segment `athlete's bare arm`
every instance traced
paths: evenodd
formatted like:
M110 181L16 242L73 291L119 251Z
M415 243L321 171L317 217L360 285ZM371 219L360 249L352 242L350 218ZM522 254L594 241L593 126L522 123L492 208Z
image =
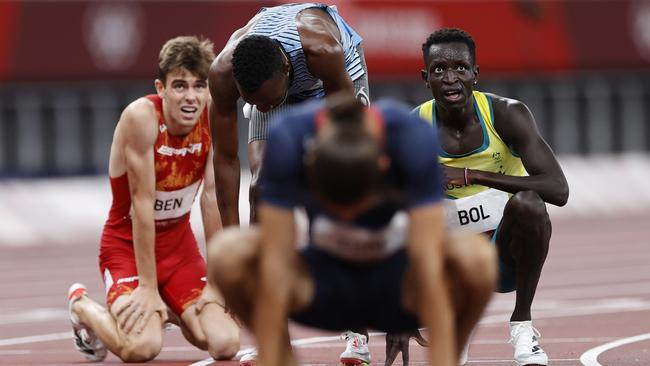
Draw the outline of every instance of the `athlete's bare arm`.
M218 231L222 229L222 224L218 208L218 204L216 198L216 188L214 175L214 171L212 163L214 158L214 150L211 146L210 148L207 159L204 176L203 189L200 199L200 204L204 229L205 239L206 243L208 243L210 238Z
M254 302L253 319L253 329L260 351L260 363L267 366L293 366L298 364L291 354L288 336L287 322L294 274L293 270L297 253L294 246L295 240L294 234L295 230L294 214L292 210L261 204L259 208L261 237L262 239L259 257L259 279L257 296Z
M133 242L136 263L139 280L138 286L130 296L129 301L124 302L115 312L118 317L118 324L127 334L134 330L138 333L142 331L150 318L155 312L159 312L164 321L166 314L166 307L159 295L157 282L155 252L154 196L155 190L154 146L158 132L157 127L157 119L153 104L148 100L141 98L128 106L123 113L118 124L116 134L117 141L115 148L121 150L128 179L132 205Z
M240 171L240 161L238 155L237 113L237 102L240 97L232 72L232 54L239 40L243 38L257 21L260 15L259 13L249 21L247 25L234 32L224 48L215 59L212 64L208 75L209 87L212 101L209 109L211 129L214 151L213 168L215 176L217 201L223 226L239 225L239 217L238 203L239 195Z
M209 87L212 98L210 113L210 120L214 151L213 166L216 185L216 197L221 217L222 224L226 226L239 224L238 200L239 196L240 164L238 152L237 113L237 102L239 96L232 73L231 58L231 53L222 53L214 60L209 73Z
M354 85L345 67L344 52L340 42L340 33L338 28L327 12L321 9L314 8L301 11L296 18L296 23L302 46L306 56L308 68L311 74L322 80L325 93L330 94L338 91L347 90L352 94L354 90Z
M207 263L210 263L210 253L212 252L209 248L210 239L219 231L223 228L216 198L216 189L214 175L214 170L212 164L214 153L211 147L207 158L207 162L205 170L203 191L200 198L201 211L204 230L206 247ZM208 281L205 286L202 295L197 304L197 309L200 311L207 303L216 303L223 307L225 303L223 298L215 287Z
M525 177L511 176L495 173L471 170L468 173L471 184L479 184L512 193L529 190L535 191L544 201L555 205L562 206L567 202L569 191L568 184L554 153L539 133L533 115L524 103L519 101L505 98L490 94L493 104L495 127L498 133L514 152L520 155L523 164L529 175Z
M409 213L408 250L409 261L416 286L409 286L418 290L413 294L408 294L414 298L412 304L422 323L429 333L429 338L436 341L430 342L429 357L431 365L438 365L453 366L457 365L455 346L455 316L453 312L452 301L444 280L445 269L444 232L445 234L443 208L441 204L428 204L411 209Z

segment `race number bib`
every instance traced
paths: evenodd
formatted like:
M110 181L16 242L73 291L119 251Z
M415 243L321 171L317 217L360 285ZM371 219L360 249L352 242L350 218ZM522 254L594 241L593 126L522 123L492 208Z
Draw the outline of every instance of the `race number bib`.
M154 210L154 214L155 220L164 220L176 218L182 216L190 211L201 182L200 180L182 189L174 191L155 191Z
M464 231L478 233L495 230L499 224L502 218L504 209L509 197L507 192L491 189L489 189L480 193L467 197L459 199L445 199L445 211L447 226L449 230Z
M389 256L405 245L408 226L408 217L405 212L401 211L395 214L387 226L376 229L363 228L336 221L324 216L315 217L312 224L312 244L340 258L355 261L375 261L383 259Z

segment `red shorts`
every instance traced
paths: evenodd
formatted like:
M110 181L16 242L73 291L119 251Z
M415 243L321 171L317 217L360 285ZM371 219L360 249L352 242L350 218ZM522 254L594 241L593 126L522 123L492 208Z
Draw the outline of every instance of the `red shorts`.
M205 261L199 252L195 238L189 224L181 230L170 235L156 236L156 258L158 289L162 298L175 314L179 316L191 305L197 301L205 285L206 267ZM131 293L138 285L137 270L132 242L111 234L109 230L104 230L101 242L99 261L100 268L107 291L106 302L109 310L116 298L122 295Z

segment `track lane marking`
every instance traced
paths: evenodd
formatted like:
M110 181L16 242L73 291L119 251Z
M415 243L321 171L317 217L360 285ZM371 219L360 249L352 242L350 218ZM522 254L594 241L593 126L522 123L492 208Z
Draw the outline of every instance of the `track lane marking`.
M609 350L625 345L650 339L650 333L646 333L635 336L624 338L619 339L590 349L581 355L580 362L585 366L603 366L597 360L598 356L603 353Z

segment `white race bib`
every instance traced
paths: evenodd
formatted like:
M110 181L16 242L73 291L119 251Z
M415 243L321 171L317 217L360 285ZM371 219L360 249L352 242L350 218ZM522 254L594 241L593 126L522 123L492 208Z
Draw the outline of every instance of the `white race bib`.
M454 231L465 231L474 233L478 233L495 230L499 224L502 218L505 206L509 199L508 193L494 189L489 189L480 193L467 197L459 199L445 199L445 209L447 228Z
M376 261L386 258L404 246L407 240L408 216L404 211L398 211L393 217L388 225L380 229L375 230L357 227L344 223L338 222L324 216L318 216L313 219L311 232L312 236L312 243L318 247L340 258L353 261Z
M155 220L166 220L180 217L189 212L190 212L192 206L200 184L202 180L200 180L182 189L174 191L155 191L154 208L154 214Z

